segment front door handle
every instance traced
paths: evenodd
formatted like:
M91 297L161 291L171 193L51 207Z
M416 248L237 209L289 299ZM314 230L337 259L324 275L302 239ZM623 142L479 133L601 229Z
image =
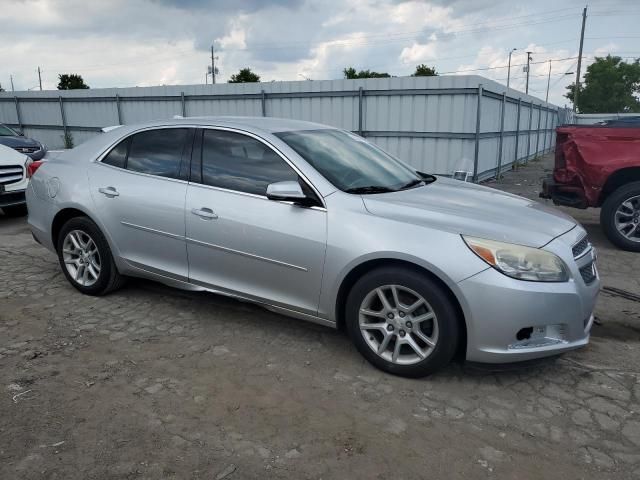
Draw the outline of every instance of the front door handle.
M204 207L200 209L192 209L191 212L193 214L207 220L216 219L218 218L217 213L216 215L214 211L209 208Z
M110 187L103 187L98 189L99 192L106 196L111 198L114 197L119 196L119 192L113 187L109 186Z

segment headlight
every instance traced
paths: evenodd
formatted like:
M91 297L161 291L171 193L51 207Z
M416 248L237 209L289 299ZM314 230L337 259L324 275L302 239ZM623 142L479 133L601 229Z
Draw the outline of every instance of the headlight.
M550 252L524 246L477 238L463 236L463 239L469 248L479 257L491 266L507 276L522 280L546 282L561 282L568 281L569 277L566 265L558 256Z

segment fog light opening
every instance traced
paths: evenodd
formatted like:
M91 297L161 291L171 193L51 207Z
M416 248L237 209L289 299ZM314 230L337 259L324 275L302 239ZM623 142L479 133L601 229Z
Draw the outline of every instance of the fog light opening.
M525 327L527 328L523 328L517 332L516 337L518 341L526 340L530 339L533 332L533 327Z

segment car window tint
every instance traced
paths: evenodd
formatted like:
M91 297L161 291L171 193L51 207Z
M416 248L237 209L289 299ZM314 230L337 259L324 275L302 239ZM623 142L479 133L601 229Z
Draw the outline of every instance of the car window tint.
M129 139L125 139L113 148L108 154L102 161L102 163L110 165L121 168L125 167L126 158Z
M146 131L136 134L132 138L126 165L128 170L159 176L178 178L182 154L189 129L175 129L162 129Z
M298 181L298 175L284 160L269 147L255 139L248 136L232 132L213 130L205 130L203 135L202 154L202 182L208 185L265 196L267 187L271 183L291 180Z

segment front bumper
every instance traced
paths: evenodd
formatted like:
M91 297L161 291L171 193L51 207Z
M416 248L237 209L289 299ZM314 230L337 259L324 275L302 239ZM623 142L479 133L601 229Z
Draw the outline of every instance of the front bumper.
M541 198L548 199L552 199L555 205L569 206L570 207L585 209L589 206L589 202L585 195L584 189L580 186L557 183L551 174L543 180L542 189L539 195Z
M570 268L572 278L566 282L556 283L530 282L513 279L504 275L493 268L489 268L457 284L466 302L465 315L467 322L467 348L466 359L471 362L488 363L508 363L531 360L555 355L584 346L588 343L596 301L600 288L600 280L595 269L595 277L588 285L580 274L580 268L595 260L595 250L575 262L571 256L571 266L566 256L564 260ZM562 250L562 240L555 240L548 246L550 250Z
M26 204L25 190L18 190L14 191L7 191L0 194L0 208L5 207L18 206Z

